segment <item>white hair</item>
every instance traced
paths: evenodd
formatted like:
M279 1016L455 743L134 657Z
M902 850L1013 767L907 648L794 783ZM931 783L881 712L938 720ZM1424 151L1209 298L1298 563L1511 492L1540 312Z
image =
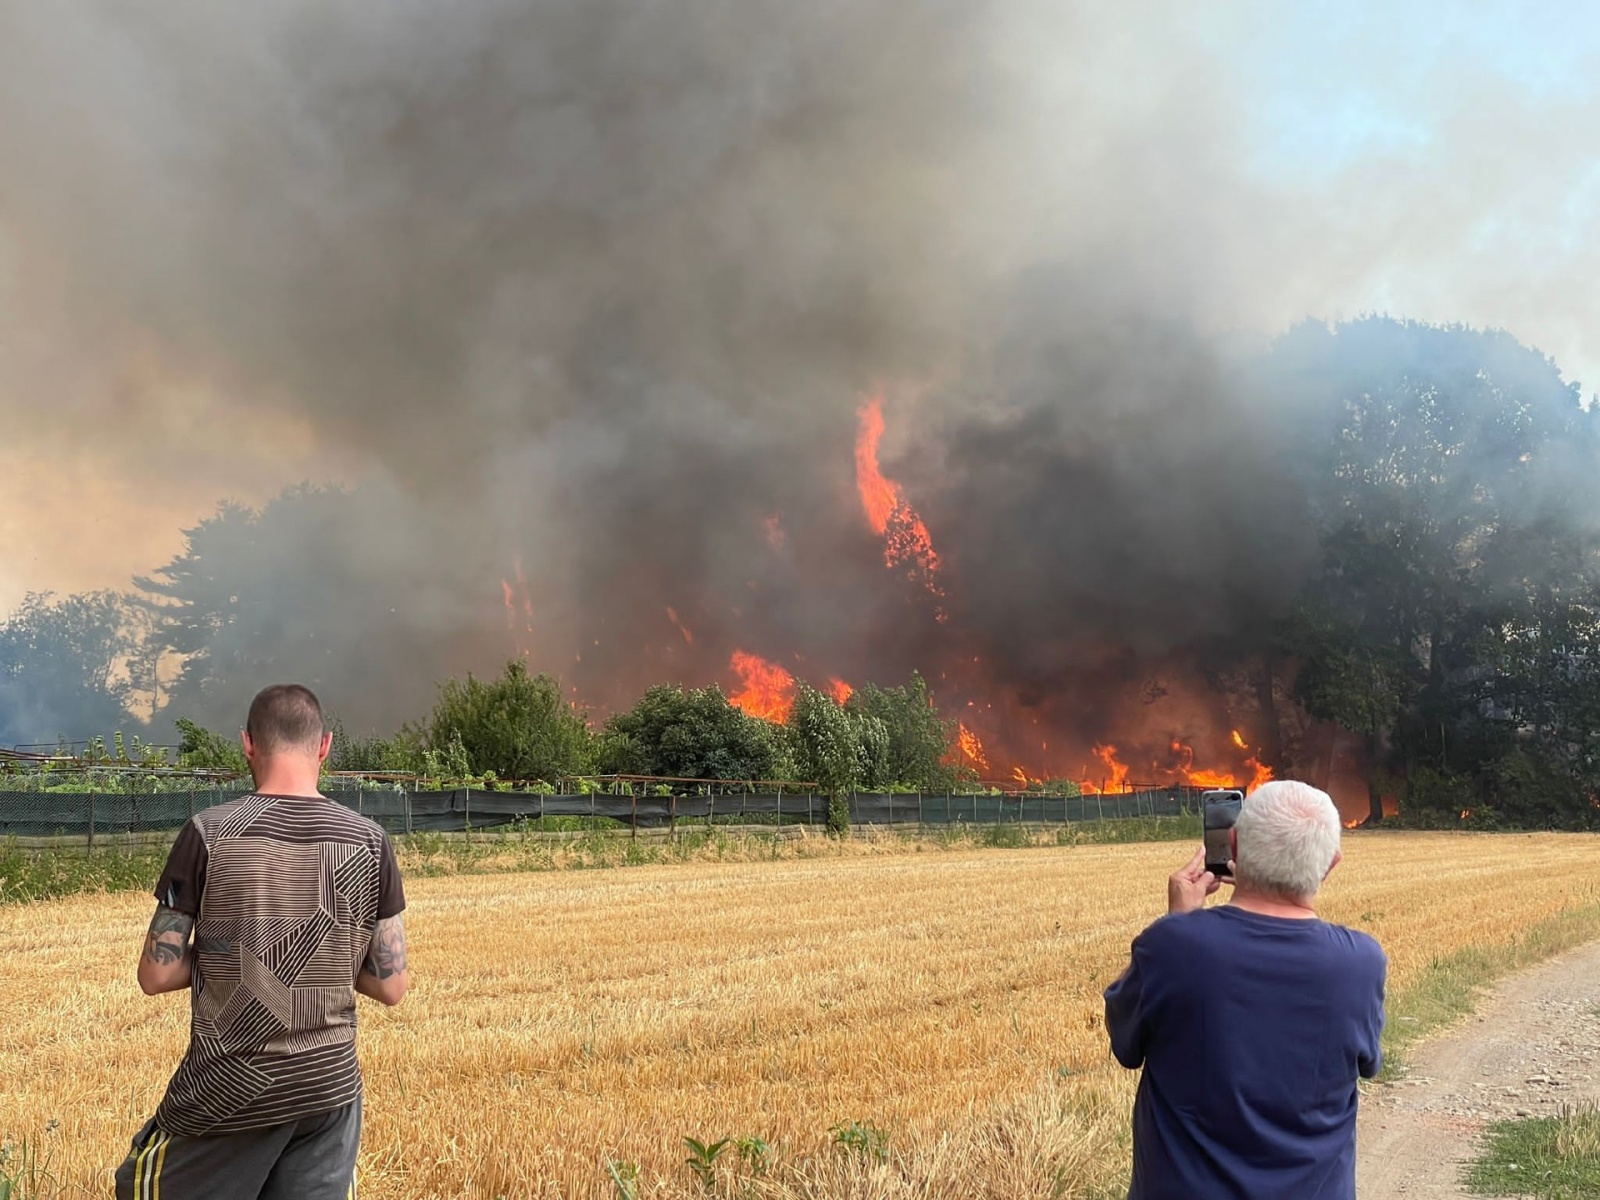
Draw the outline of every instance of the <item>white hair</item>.
M1288 898L1308 898L1314 896L1339 852L1341 827L1338 811L1328 794L1300 781L1284 780L1265 783L1246 798L1235 826L1237 837L1235 872L1239 882L1255 889Z

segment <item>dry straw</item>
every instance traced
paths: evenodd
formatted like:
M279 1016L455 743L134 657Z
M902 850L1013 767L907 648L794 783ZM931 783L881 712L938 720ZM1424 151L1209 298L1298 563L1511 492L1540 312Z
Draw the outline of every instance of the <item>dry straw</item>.
M729 1196L935 1200L1111 1195L1125 1175L1133 1077L1112 1065L1105 1047L1100 992L1123 964L1129 939L1163 907L1165 877L1185 848L1162 844L884 854L416 879L410 885L413 994L397 1011L362 1004L362 1055L369 1088L361 1193L376 1200L429 1197L694 1197L712 1193ZM58 1197L102 1195L132 1132L151 1111L186 1038L186 998L140 996L131 971L150 902L117 894L0 909L0 1013L0 1140L45 1139ZM1377 835L1353 838L1325 898L1329 917L1375 932L1390 951L1396 984L1417 978L1436 957L1462 947L1502 945L1553 913L1594 903L1595 838ZM730 1141L707 1173L687 1168L684 1137Z

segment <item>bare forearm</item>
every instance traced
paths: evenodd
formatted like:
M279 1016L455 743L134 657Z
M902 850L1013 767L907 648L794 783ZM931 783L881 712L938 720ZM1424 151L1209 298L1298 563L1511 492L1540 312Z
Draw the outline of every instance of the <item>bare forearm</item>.
M397 915L378 921L369 945L368 951L355 980L355 988L359 993L389 1005L397 1004L408 988L409 982L406 939L401 916Z
M404 971L381 979L362 968L355 980L355 990L361 994L385 1004L391 1005L397 1003L408 989L409 983L408 972Z
M159 905L149 927L138 966L137 977L142 990L151 995L186 989L193 984L193 951L189 939L194 926L194 917Z

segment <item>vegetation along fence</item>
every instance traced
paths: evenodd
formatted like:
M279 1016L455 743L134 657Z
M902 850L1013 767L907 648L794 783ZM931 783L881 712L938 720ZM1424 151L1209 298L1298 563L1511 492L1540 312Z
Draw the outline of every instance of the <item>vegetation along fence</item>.
M605 818L634 829L674 827L680 821L776 824L825 824L828 797L814 792L703 795L553 794L459 788L434 791L392 789L325 792L334 800L376 821L392 833L473 830L550 817ZM1111 794L1067 797L1032 794L857 794L848 798L851 823L874 826L1079 822L1106 819L1176 815L1196 810L1198 791L1185 788L1159 788ZM94 842L123 835L171 833L199 810L238 797L238 789L208 788L138 794L58 791L0 792L0 838L69 837Z

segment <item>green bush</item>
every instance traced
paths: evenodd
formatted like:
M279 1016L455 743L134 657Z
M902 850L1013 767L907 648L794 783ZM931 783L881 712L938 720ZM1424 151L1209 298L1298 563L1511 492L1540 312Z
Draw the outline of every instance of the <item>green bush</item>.
M425 727L426 750L448 755L458 740L472 774L494 773L500 780L553 780L589 772L593 764L594 744L585 715L566 700L557 680L548 675L529 676L523 662L512 660L498 680L481 681L469 674L464 681L452 679L441 685L438 698Z
M695 779L776 780L794 778L794 769L781 728L748 715L729 702L717 685L692 690L660 685L650 688L631 709L616 714L607 721L598 743L599 770L604 774L636 774Z

